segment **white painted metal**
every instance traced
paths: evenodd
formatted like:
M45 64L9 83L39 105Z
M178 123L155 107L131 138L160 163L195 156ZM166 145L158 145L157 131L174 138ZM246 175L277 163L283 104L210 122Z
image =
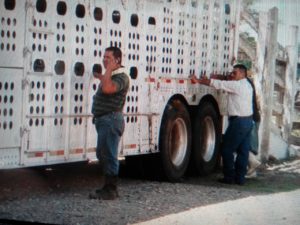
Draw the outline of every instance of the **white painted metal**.
M11 167L18 166L20 159L20 153L22 129L21 117L22 113L22 76L23 72L21 69L5 68L1 68L0 93L0 139L1 137L0 146L0 167Z
M27 51L27 49L24 49L24 43L25 21L25 15L24 10L27 5L25 1L21 1L13 7L11 4L7 4L7 10L4 9L5 0L0 0L0 17L1 21L0 28L1 26L0 41L0 67L23 67L23 51Z
M92 121L91 112L92 98L97 88L98 82L91 74L96 64L102 67L103 50L110 45L119 46L123 52L123 63L132 77L131 84L124 109L126 127L120 146L120 156L144 154L158 151L160 125L164 109L170 98L177 96L184 100L188 106L197 106L203 97L207 95L214 96L223 115L226 102L221 97L223 93L218 93L210 88L192 84L188 78L190 74L208 75L212 72L225 73L229 70L234 51L234 42L237 37L233 35L236 16L236 1L222 0L188 0L184 1L168 0L63 0L29 0L25 1L7 0L0 0L1 22L0 59L1 109L0 120L0 168L7 168L50 164L95 159L96 132ZM12 103L5 103L4 99L13 96ZM13 114L8 113L12 108ZM7 82L8 88L4 89Z

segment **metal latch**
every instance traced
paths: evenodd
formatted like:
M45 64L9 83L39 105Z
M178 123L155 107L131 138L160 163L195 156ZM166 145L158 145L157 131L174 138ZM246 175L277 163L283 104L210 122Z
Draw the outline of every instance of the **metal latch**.
M24 133L28 133L30 131L29 128L25 127L21 127L20 130L20 136L21 138L26 134Z
M30 81L28 78L24 78L22 81L22 89L24 90L27 85L29 85Z
M31 53L31 51L28 47L24 47L23 52L23 56L24 58L27 54Z

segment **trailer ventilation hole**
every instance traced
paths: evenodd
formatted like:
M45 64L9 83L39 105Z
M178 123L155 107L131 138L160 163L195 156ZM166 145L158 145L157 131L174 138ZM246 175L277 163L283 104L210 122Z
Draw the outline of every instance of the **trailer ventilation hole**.
M57 61L56 62L55 67L55 71L57 75L63 75L65 72L65 65L64 61L59 60Z
M133 14L131 16L131 25L135 27L137 27L139 21L138 16L139 15Z
M5 8L8 10L14 10L16 4L15 0L5 0Z
M102 74L102 68L100 64L94 64L92 71L94 75L95 71L97 73Z
M225 4L225 14L229 15L230 13L230 5L229 4Z
M137 79L138 73L138 71L136 67L131 67L130 70L130 77L133 79Z
M65 15L67 10L67 7L65 2L61 1L60 0L57 4L57 11L58 15Z
M36 59L34 62L33 68L34 72L44 72L45 68L45 64L43 60L41 59Z
M80 62L77 62L75 65L74 70L74 74L75 72L76 76L83 76L85 68L84 69L84 64Z
M47 2L44 0L37 0L36 3L36 8L38 12L43 13L46 11L47 6Z
M85 15L85 8L82 4L78 4L76 8L76 16L80 18L83 18Z
M103 12L101 8L97 7L94 9L94 17L96 21L101 21L103 18Z
M191 7L197 8L198 4L199 3L195 0L193 0L191 4L193 6Z
M156 25L156 21L154 17L149 17L148 22L149 25Z
M112 15L112 19L114 23L119 24L120 23L120 19L121 15L120 17L120 12L115 10L116 11L113 11Z

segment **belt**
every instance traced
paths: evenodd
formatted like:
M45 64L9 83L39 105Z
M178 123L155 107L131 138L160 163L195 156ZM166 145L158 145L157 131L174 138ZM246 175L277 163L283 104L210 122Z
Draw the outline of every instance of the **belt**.
M92 119L92 123L95 124L96 119L97 119L110 114L121 113L123 112L119 111L114 111L100 115L96 115L98 116L94 115Z
M238 118L243 119L252 119L253 117L253 115L249 115L251 116L229 116L229 120L233 120Z

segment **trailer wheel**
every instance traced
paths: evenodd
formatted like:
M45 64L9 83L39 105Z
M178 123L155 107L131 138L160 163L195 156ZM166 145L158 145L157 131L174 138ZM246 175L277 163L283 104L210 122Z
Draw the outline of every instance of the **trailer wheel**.
M168 180L173 182L178 181L182 178L187 168L189 161L191 150L191 124L189 114L184 104L178 100L175 100L170 103L167 106L164 113L161 126L159 143L162 166L165 175Z
M205 102L199 106L196 117L195 118L195 122L193 128L193 146L192 153L193 163L195 167L197 174L204 175L208 174L214 170L217 164L221 139L221 133L220 122L219 117L213 105L209 102Z

